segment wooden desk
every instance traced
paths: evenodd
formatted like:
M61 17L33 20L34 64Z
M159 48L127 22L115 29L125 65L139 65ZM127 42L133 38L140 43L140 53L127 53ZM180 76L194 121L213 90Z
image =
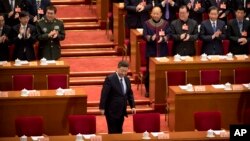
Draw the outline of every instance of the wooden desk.
M221 70L221 83L224 83L223 84L227 82L233 83L233 71L235 68L239 68L243 67L246 68L250 68L250 58L248 58L244 60L235 60L237 59L230 61L225 60L211 61L201 61L199 56L195 56L192 61L185 61L177 62L173 61L173 57L168 57L170 61L164 62L160 62L153 58L150 59L150 99L153 103L154 101L154 106L155 110L162 112L165 110L165 106L166 101L165 101L167 89L166 91L166 82L165 71L172 70L187 70L187 79L188 83L190 83L194 85L198 85L199 83L199 70L202 69L212 69L216 68Z
M19 66L14 66L14 62L9 62L3 66L1 64L0 67L0 90L12 90L12 75L23 74L33 74L34 76L34 89L40 90L43 89L47 89L46 76L48 74L69 74L69 72L70 68L68 64L66 64L62 61L56 61L56 64L40 65L40 62L38 61L32 61L25 65Z
M124 8L124 3L113 3L113 19L114 17L113 23L114 27L113 25L114 41L114 43L119 45L117 46L120 47L124 46L125 34L125 21L124 17L126 14L126 10Z
M43 116L44 120L45 134L50 135L64 135L68 134L68 124L67 119L68 115L75 114L86 114L87 110L87 96L82 88L77 88L79 89L75 89L75 95L69 95L57 96L55 90L41 90L39 96L28 96L26 97L20 96L20 91L2 91L0 94L0 118L1 116L0 123L0 136L15 136L15 119L17 116L38 115Z
M222 120L222 128L229 129L229 124L237 124L241 123L244 113L244 111L247 107L250 108L250 90L246 88L241 85L233 85L233 90L217 89L211 86L204 86L206 91L196 91L190 92L183 90L178 86L169 86L169 99L170 103L169 122L169 127L170 131L187 131L194 130L194 122L193 113L199 111L220 111Z
M213 141L229 141L229 138L227 137L221 137L217 136L213 138L207 138L206 135L208 133L204 132L196 132L192 131L190 132L171 132L169 133L170 137L170 139L164 139L164 141L177 140L186 141L184 140L193 141L204 141L208 140ZM102 141L143 141L141 133L126 133L124 134L102 134ZM76 136L49 136L49 140L52 141L75 141ZM0 138L0 141L19 141L19 138L17 137L10 137L6 138ZM157 141L158 139L150 134L151 139L148 141ZM31 138L28 138L28 141L31 141ZM83 140L89 141L89 139L85 139Z
M141 33L136 29L131 29L130 31L130 35L131 51L131 55L130 68L132 73L136 73L137 75L140 71L140 54L139 50L138 43L143 37L142 38L142 33Z

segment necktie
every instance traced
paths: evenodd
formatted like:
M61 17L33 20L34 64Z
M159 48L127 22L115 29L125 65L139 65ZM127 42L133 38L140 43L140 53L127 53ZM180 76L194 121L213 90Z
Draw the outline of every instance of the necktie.
M11 2L11 9L13 12L14 8L14 0L10 0Z
M243 0L243 3L245 9L246 7L246 0Z
M123 79L120 79L120 83L123 95L124 94L125 94L123 83Z
M23 38L26 38L26 27L24 26L22 27L24 31Z
M190 0L191 4L191 5L194 9L194 0Z
M212 27L214 32L216 32L216 26L215 22L212 22Z
M243 22L238 22L238 24L240 32L242 32L243 24Z
M169 2L167 0L165 7L166 5L166 9L165 16L166 20L170 19L169 18Z
M220 0L216 0L216 1L218 8L220 4Z

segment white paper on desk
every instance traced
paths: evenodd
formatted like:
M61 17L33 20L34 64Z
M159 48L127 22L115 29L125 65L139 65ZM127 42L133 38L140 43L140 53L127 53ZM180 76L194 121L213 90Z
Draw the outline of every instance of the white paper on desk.
M44 136L31 136L31 139L34 141L35 140L36 141L41 138L44 138Z
M152 136L156 137L160 134L164 134L164 132L151 132Z
M89 139L93 136L97 136L94 134L82 134L82 135L85 139Z
M181 60L185 60L192 57L188 56L181 56L180 58Z
M235 55L236 58L247 58L249 57L245 54L243 55Z
M228 57L225 55L208 55L207 59L208 58L210 60L212 60L214 58L219 58L221 60L226 59Z
M216 135L220 135L221 132L225 132L225 130L213 130L214 134Z
M54 60L47 60L46 63L50 64L55 63L57 62Z
M26 60L21 60L21 63L19 64L27 64L30 63Z
M0 61L0 65L2 65L8 62L6 61Z
M249 84L242 84L243 86L249 89L250 89L249 86L250 82Z
M179 85L179 87L183 90L187 90L187 85Z
M170 60L166 57L155 57L156 60L160 62L166 62Z
M218 89L224 89L225 87L225 85L223 84L219 84L215 85L212 85L213 88Z

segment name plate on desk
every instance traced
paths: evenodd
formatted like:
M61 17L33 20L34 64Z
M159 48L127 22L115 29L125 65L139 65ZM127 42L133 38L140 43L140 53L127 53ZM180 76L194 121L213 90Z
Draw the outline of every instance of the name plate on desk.
M166 62L170 60L166 57L155 57L155 59L159 62Z
M29 66L37 66L39 64L36 62L31 61L33 62L29 62Z
M56 61L56 65L64 65L64 61Z
M236 59L239 60L244 60L248 58L248 56L246 55L235 55Z
M10 62L4 61L0 61L0 66L10 66L11 65Z

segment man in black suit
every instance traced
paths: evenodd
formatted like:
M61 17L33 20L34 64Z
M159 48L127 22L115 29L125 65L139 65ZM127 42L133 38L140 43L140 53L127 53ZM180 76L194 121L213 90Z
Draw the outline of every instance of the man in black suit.
M250 0L232 0L231 3L232 7L234 11L238 10L239 7L244 7L246 15L246 17L249 21L250 17Z
M205 53L209 55L222 55L223 53L223 49L222 40L226 38L226 34L225 25L224 21L218 19L219 12L217 7L213 6L209 8L209 10L208 15L209 13L209 19L204 21L201 23L200 32L200 37L203 42L202 49L202 53Z
M190 55L191 56L195 55L195 41L197 40L198 36L198 26L197 22L192 19L188 19L189 13L188 7L184 5L179 8L179 19L177 19L171 22L170 29L170 34L174 41L174 49L173 47L174 54L178 54L182 56Z
M204 11L205 13L206 11L205 1L203 0L181 0L181 4L183 5L187 5L187 6L189 9L189 18L194 19L199 25L202 21L203 15Z
M22 11L19 15L20 24L14 26L12 31L14 46L15 44L14 56L15 60L17 58L21 60L29 60L27 61L35 60L34 44L36 41L37 34L36 29L33 25L28 24L29 20L29 14L26 12Z
M180 0L156 0L155 3L155 5L161 7L161 8L163 15L162 13L162 18L168 21L169 23L175 19L176 19L176 13L180 4L179 3Z
M5 25L5 22L4 17L1 13L0 16L0 61L5 61L9 60L9 53L8 46L10 41L9 40L10 33L11 29L9 26Z
M6 24L10 26L16 25L19 21L18 22L19 14L21 11L22 6L21 5L22 0L0 0L0 13L3 13L5 17Z
M230 4L231 0L206 0L207 3L206 3L208 11L209 13L209 9L212 5L213 6L217 7L219 12L218 19L223 20L226 24L227 20L227 17L230 12L231 12L232 8Z
M144 22L149 19L149 12L152 8L152 0L124 0L125 6L125 10L127 11L126 20L127 25L129 29L134 28L142 28Z
M46 11L46 8L51 5L51 1L49 0L30 0L29 2L32 8L30 8L29 12L33 17L32 21L35 23L36 22L44 16Z
M103 85L100 102L99 108L102 114L105 114L106 119L108 127L108 132L109 134L118 133L122 133L123 129L122 128L124 120L124 116L128 117L127 116L127 110L126 112L127 106L127 100L132 110L132 114L136 113L134 98L132 89L131 88L131 84L129 78L125 75L127 75L128 69L129 64L125 61L121 61L118 63L118 67L116 72L107 76Z
M249 21L244 19L245 15L246 15L245 10L243 7L239 7L235 12L236 18L229 21L227 29L227 34L230 41L230 44L229 51L234 54L248 54L248 48L250 40L250 23Z

